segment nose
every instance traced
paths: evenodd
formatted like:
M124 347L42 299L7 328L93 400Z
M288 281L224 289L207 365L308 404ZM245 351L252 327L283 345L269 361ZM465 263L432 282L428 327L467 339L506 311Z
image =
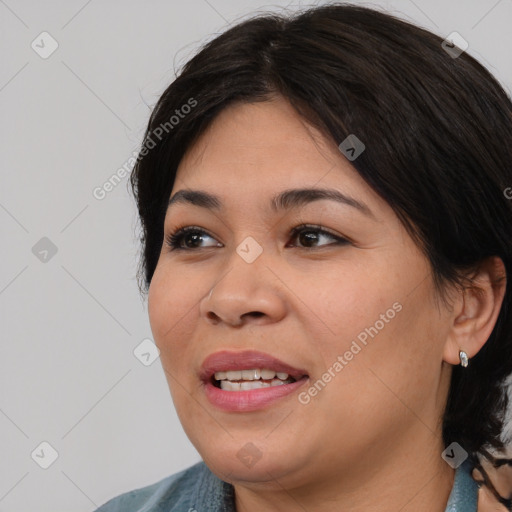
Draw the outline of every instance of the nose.
M263 325L279 321L286 315L286 304L283 288L275 274L266 266L261 256L254 263L247 263L235 253L228 270L223 272L212 284L211 289L200 302L200 317L212 325L225 324L235 327L239 327L248 323Z

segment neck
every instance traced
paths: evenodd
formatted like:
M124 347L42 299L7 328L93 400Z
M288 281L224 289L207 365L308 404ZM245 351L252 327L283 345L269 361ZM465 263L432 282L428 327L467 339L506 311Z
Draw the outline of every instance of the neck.
M388 446L386 454L377 448L371 450L367 460L352 461L349 467L329 472L337 476L329 478L324 475L320 478L303 485L286 485L285 478L274 480L267 485L259 484L257 488L253 486L235 484L235 500L237 512L257 512L264 510L271 512L304 512L304 510L322 510L322 512L402 512L445 512L448 500L454 481L454 470L439 456L444 448L441 438L434 438L433 434L423 426L423 430L407 442L402 442L390 452ZM418 447L430 447L423 451Z

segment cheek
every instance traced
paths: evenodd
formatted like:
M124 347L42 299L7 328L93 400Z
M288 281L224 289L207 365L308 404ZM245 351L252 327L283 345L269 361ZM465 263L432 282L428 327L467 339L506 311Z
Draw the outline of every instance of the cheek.
M394 305L401 294L399 280L393 278L393 273L379 267L352 265L350 269L333 267L325 275L317 276L314 281L301 279L297 279L297 283L303 283L297 294L305 298L304 303L311 308L312 316L321 319L321 330L325 332L324 341L330 349L342 353L350 347L351 342L359 337L362 343L367 339L381 331L388 330L388 326L393 324L400 315L397 311L399 305ZM384 321L380 318L384 314Z
M303 284L302 293L306 297L315 297L312 308L315 314L310 316L319 318L323 321L318 324L317 337L323 339L319 345L324 365L328 368L334 364L338 356L344 356L348 364L372 369L379 375L383 375L401 387L400 376L406 381L410 378L422 379L422 368L434 375L432 371L441 359L442 333L431 297L430 281L424 279L425 273L423 265L410 263L402 272L397 264L387 264L363 267L353 266L350 273L335 271L329 273L330 280L320 278L314 286L312 282ZM357 379L357 373L352 376Z
M186 280L176 272L172 272L160 264L156 269L151 282L148 293L148 311L150 324L155 342L161 352L161 357L166 366L172 362L173 366L178 367L183 357L183 349L187 344L183 342L190 334L197 319L193 318L194 312L194 306L199 302L198 287L189 280ZM169 356L172 351L172 358Z

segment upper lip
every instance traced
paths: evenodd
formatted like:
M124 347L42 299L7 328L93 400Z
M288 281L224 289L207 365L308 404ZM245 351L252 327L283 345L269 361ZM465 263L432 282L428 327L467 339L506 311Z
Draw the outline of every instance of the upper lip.
M255 369L267 369L285 373L297 380L307 375L306 370L295 368L268 354L252 350L240 351L242 352L226 351L220 351L212 354L206 357L201 366L200 373L200 379L206 382L211 379L213 375L217 372L233 370Z

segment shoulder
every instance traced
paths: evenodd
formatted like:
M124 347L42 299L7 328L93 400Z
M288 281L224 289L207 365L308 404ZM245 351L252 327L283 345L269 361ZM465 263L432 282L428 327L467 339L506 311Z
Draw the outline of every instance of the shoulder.
M472 477L471 475L471 471L474 465L468 458L463 464L458 467L455 473L454 483L445 512L477 512L478 489L478 485Z
M94 512L159 512L163 510L170 512L178 511L185 512L194 510L205 497L205 490L209 493L211 498L222 501L229 492L230 486L213 475L203 461L191 466L191 467L169 476L151 485L124 493L110 500Z

